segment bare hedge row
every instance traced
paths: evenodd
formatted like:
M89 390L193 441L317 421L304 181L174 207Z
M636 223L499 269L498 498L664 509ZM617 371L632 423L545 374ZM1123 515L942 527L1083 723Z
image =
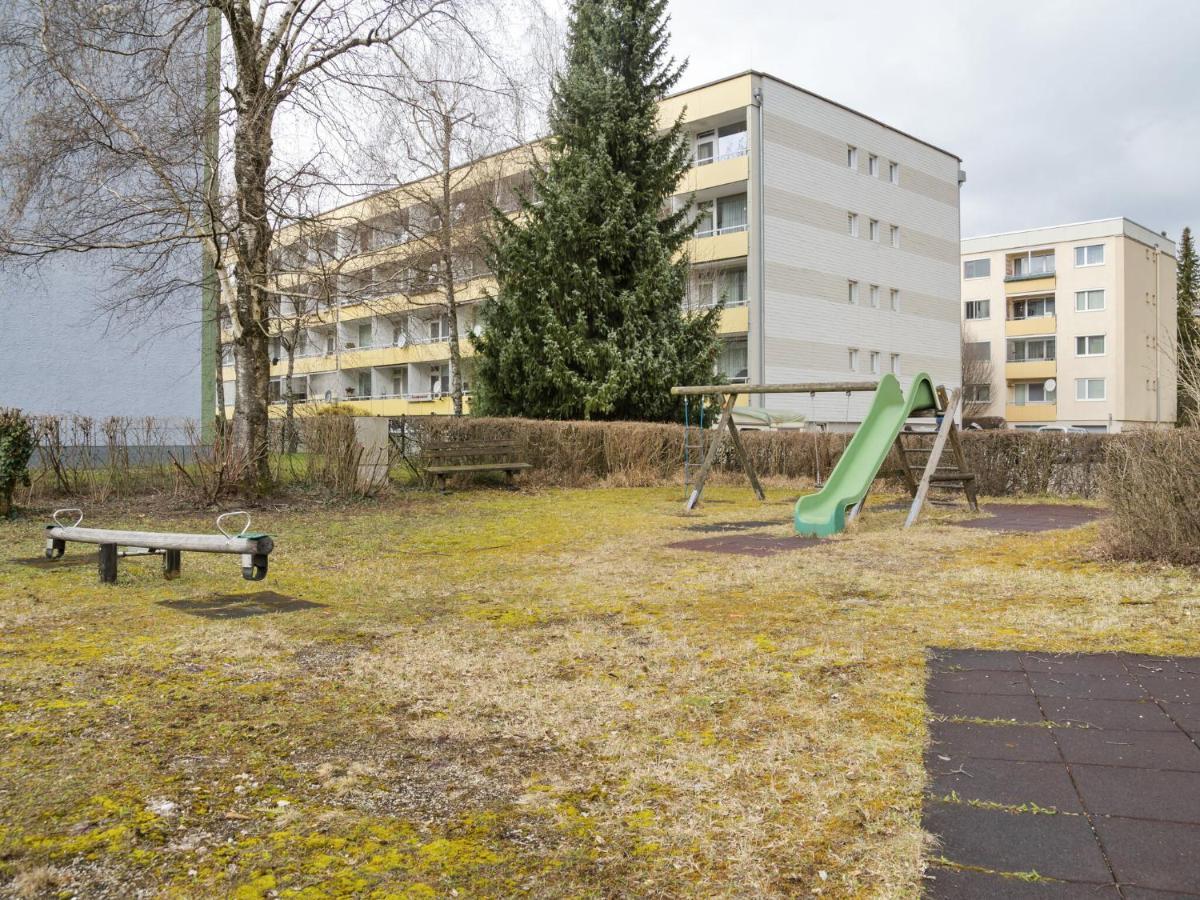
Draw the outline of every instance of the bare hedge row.
M578 485L600 482L628 485L652 485L680 479L685 431L681 425L665 424L539 421L516 419L413 417L405 420L405 427L418 444L422 436L437 440L512 440L522 447L525 458L535 466L533 478L545 484ZM964 451L979 480L980 492L996 496L1031 494L1092 497L1099 496L1099 478L1108 436L1000 431L963 433ZM813 479L819 471L827 475L850 439L849 433L783 432L743 432L743 440L759 474L765 478ZM721 471L738 469L727 440L719 457Z

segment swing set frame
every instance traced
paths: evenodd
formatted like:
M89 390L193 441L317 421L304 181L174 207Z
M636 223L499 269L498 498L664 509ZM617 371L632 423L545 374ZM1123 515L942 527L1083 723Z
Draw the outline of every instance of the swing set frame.
M717 458L722 438L727 431L739 463L746 473L757 498L764 501L765 495L751 461L741 441L733 419L733 410L739 397L744 394L799 394L873 392L879 388L879 382L833 382L778 384L733 384L671 387L671 395L685 397L714 395L719 397L720 416L692 490L685 503L685 511L692 511L698 503L708 476Z

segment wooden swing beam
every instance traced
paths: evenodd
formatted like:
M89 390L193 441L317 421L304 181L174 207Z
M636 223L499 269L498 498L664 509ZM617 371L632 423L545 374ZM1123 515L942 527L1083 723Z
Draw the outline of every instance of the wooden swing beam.
M750 458L743 445L732 417L734 405L741 394L830 393L846 393L860 391L874 391L878 389L879 382L823 382L788 384L732 384L671 387L672 396L722 395L721 413L694 487L685 504L685 511L691 511L698 503L707 478L715 462L723 434L727 430L738 461L748 477L757 499L765 501L765 495Z

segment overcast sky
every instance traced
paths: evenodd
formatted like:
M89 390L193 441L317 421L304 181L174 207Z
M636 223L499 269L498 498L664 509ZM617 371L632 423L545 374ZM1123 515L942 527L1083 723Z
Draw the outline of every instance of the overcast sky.
M762 70L856 109L961 156L969 178L962 194L962 236L1123 215L1175 239L1185 223L1200 228L1200 3L1195 0L1006 0L860 0L842 5L808 0L671 0L673 51L690 59L683 86L699 84L750 68Z

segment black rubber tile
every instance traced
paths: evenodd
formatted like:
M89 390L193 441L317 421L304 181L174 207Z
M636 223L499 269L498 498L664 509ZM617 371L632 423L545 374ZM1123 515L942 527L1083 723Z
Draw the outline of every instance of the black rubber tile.
M1020 654L1015 651L934 648L929 652L928 665L932 672L968 670L981 670L1021 671Z
M1182 732L1121 731L1105 729L1066 728L1053 730L1065 760L1070 763L1191 771L1200 772L1200 748Z
M1062 671L1049 672L1035 672L1028 675L1029 681L1035 693L1043 697L1064 697L1099 700L1131 700L1146 699L1147 695L1134 678L1126 674L1078 674Z
M1167 712L1176 722L1196 740L1200 740L1200 703L1192 704L1177 703L1166 701L1164 705Z
M1028 672L1054 672L1089 675L1126 675L1128 671L1121 657L1117 654L1067 654L1025 653L1020 655L1022 667Z
M1177 730L1170 719L1155 703L1148 701L1110 700L1094 700L1067 698L1043 697L1040 702L1046 717L1051 721L1062 724L1085 725L1098 728L1121 730L1161 731Z
M975 871L933 867L925 875L923 896L929 900L1036 900L1041 897L1047 900L1116 900L1120 896L1114 884L1102 885L1042 880L1034 881Z
M1200 893L1200 826L1100 817L1095 820L1096 827L1119 882L1137 888ZM1125 888L1125 897L1140 896Z
M958 759L948 763L937 760L927 768L930 776L929 793L940 798L954 794L962 800L979 800L1014 806L1033 804L1043 809L1053 809L1066 813L1084 813L1066 766L1061 762L1029 762L987 759Z
M1200 825L1200 773L1111 767L1076 764L1071 766L1071 772L1088 811L1096 815L1129 817L1190 823ZM1200 843L1196 849L1200 856Z
M1111 876L1086 818L1082 816L1018 814L969 806L928 801L925 806L923 824L926 830L939 838L941 847L936 853L957 864L1004 872L1035 872L1044 877L1101 884L1111 883Z
M1165 674L1171 674L1179 671L1179 658L1152 656L1142 654L1120 653L1119 655L1129 670L1136 675Z
M932 690L926 690L926 701L931 711L939 715L968 718L996 719L1035 723L1042 721L1041 709L1033 695L1000 695L955 693Z
M1122 896L1128 900L1194 900L1199 895L1192 893L1183 893L1171 891L1162 891L1125 885L1121 887Z
M929 689L951 692L1002 695L1028 695L1032 694L1027 674L1017 671L972 670L937 673L933 674L927 683Z
M931 746L926 759L938 762L938 756L946 756L956 764L964 758L1002 759L1040 762L1057 762L1061 759L1049 728L1017 725L989 725L969 723L935 722L930 725Z
M1151 696L1159 700L1189 704L1200 704L1200 675L1180 673L1138 676L1140 683Z

